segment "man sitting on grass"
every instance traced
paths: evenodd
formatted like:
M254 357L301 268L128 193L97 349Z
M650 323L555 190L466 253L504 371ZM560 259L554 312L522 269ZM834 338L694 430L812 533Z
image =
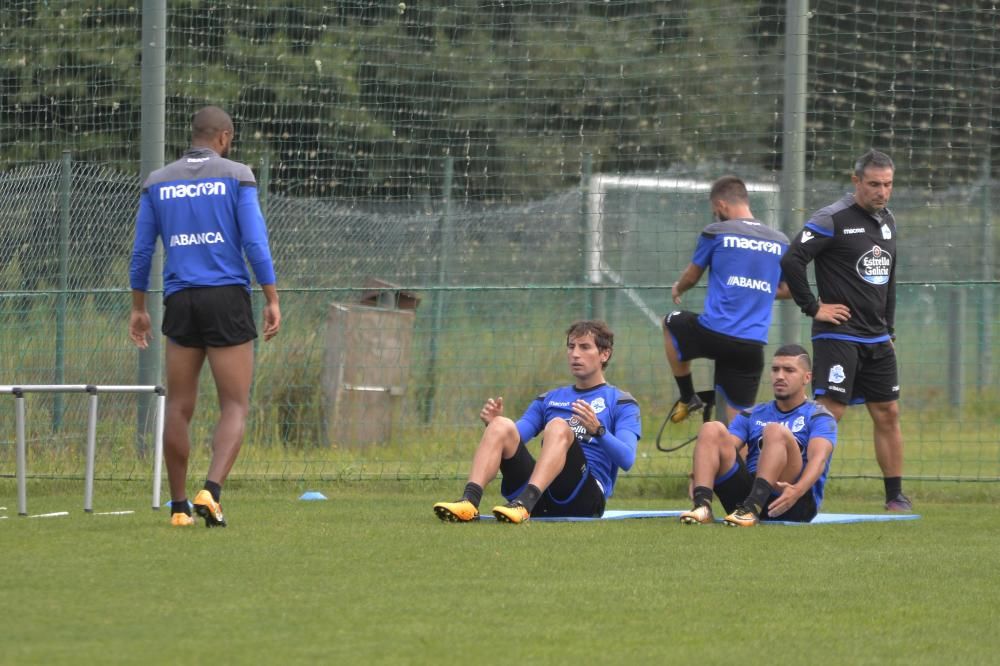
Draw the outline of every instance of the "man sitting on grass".
M692 494L694 508L681 514L680 521L685 524L705 524L714 522L712 508L713 490L727 512L724 523L729 526L752 527L765 518L780 518L787 521L810 522L818 513L837 435L837 424L832 414L816 401L807 398L805 388L812 378L810 357L803 347L793 344L780 347L774 355L771 372L774 400L760 404L737 415L728 428L720 422L706 422L700 429L693 455Z
M603 515L607 498L611 497L619 468L627 471L634 463L641 426L639 406L631 395L605 382L604 373L613 351L613 333L603 321L577 321L567 331L567 360L575 382L538 396L517 423L503 415L503 397L488 399L479 414L486 427L475 454L463 496L456 502L439 502L432 507L441 521L468 522L479 518L478 509L485 486L502 471L501 493L510 501L492 510L498 521L519 524L533 516L574 516L599 517ZM537 463L525 444L541 432L542 444Z

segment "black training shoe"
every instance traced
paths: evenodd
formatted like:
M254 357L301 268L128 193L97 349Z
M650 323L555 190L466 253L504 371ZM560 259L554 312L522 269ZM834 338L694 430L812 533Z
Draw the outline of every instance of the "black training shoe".
M900 492L892 499L887 501L885 505L885 510L891 512L912 512L912 503L910 499Z

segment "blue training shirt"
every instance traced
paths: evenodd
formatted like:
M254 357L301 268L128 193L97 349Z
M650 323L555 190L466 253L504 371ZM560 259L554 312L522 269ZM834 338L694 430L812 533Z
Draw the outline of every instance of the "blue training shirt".
M583 391L571 385L558 388L537 396L516 424L522 442L526 443L544 430L547 423L556 418L565 419L576 433L586 459L589 472L600 484L606 498L611 498L619 467L626 471L634 464L638 440L641 436L641 423L639 406L632 395L606 383ZM572 403L580 399L587 401L606 430L606 434L598 439L589 436L572 411Z
M136 222L136 233L130 267L131 289L147 291L152 258L158 236L162 239L164 250L164 299L173 293L187 288L241 285L250 288L249 262L260 285L270 285L276 281L265 224L258 201L256 181L249 167L222 157L204 146L190 149L178 160L150 174L143 186Z
M744 410L737 415L729 426L729 432L746 442L748 448L746 462L751 473L756 473L758 459L760 454L763 429L769 423L779 423L789 429L798 443L804 467L808 460L808 443L810 439L819 437L829 440L835 448L837 441L837 423L831 412L814 400L808 399L789 412L783 412L777 405L776 401L761 403L748 410ZM832 451L821 474L811 489L818 512L823 499L825 485L832 457Z
M708 284L703 313L697 318L708 330L742 340L766 344L772 313L772 307L782 275L780 261L789 244L788 237L756 220L734 219L709 224L701 233L691 262L704 269L709 268Z

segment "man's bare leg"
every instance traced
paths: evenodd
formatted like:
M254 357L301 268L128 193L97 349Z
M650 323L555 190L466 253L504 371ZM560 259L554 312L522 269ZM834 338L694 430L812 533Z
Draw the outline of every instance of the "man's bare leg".
M197 401L199 374L205 358L205 350L201 348L184 347L168 339L165 352L166 364L166 400L164 424L164 456L172 500L179 502L187 499L186 488L187 469L191 443L189 429Z
M467 482L478 484L483 489L495 478L499 471L501 460L510 458L516 453L520 440L520 436L513 421L508 418L497 416L486 428L475 453Z
M713 421L702 424L699 431L693 454L693 462L689 494L695 506L690 510L681 514L680 521L685 524L707 524L714 521L711 508L714 484L719 475L730 470L736 462L737 452L731 441L727 428L721 422Z
M516 498L507 504L494 508L493 512L498 520L511 523L521 523L527 520L541 496L565 467L567 453L576 439L576 435L564 419L553 419L546 425L542 435L542 443L541 452L526 486Z
M490 422L483 434L475 453L462 499L455 502L439 502L434 505L435 514L444 522L468 522L479 518L478 510L484 488L496 478L502 460L514 457L520 443L520 435L513 421L507 417L496 416Z
M207 357L215 381L220 409L220 416L213 435L212 447L213 453L207 477L208 481L223 485L235 462L242 444L249 407L250 391L253 374L253 342L249 341L239 345L224 347L211 347L207 349Z
M873 435L876 458L883 474L886 502L885 509L892 511L912 511L912 504L902 491L902 478L904 462L904 446L900 423L898 402L897 401L865 403L873 422Z

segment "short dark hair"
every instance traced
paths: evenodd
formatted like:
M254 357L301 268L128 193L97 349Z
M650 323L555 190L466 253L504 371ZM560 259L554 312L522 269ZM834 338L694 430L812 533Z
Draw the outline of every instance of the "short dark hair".
M807 350L803 347L801 345L792 343L783 345L776 350L774 357L784 356L801 358L807 370L811 371L812 367L811 359Z
M749 203L749 195L744 181L735 175L726 175L719 178L713 182L710 193L709 201L715 201L720 200L729 203Z
M230 116L219 107L210 105L202 108L193 115L192 122L192 138L196 140L212 140L215 136L224 131L234 132L234 127Z
M599 350L613 350L614 338L614 334L607 324L601 320L577 320L566 330L567 346L571 339L581 337L588 334L593 335L595 343ZM602 369L607 367L608 361L602 362Z
M891 158L886 154L874 149L871 149L857 159L854 168L854 174L859 178L863 178L865 170L871 166L878 168L887 168L895 170L894 164Z

